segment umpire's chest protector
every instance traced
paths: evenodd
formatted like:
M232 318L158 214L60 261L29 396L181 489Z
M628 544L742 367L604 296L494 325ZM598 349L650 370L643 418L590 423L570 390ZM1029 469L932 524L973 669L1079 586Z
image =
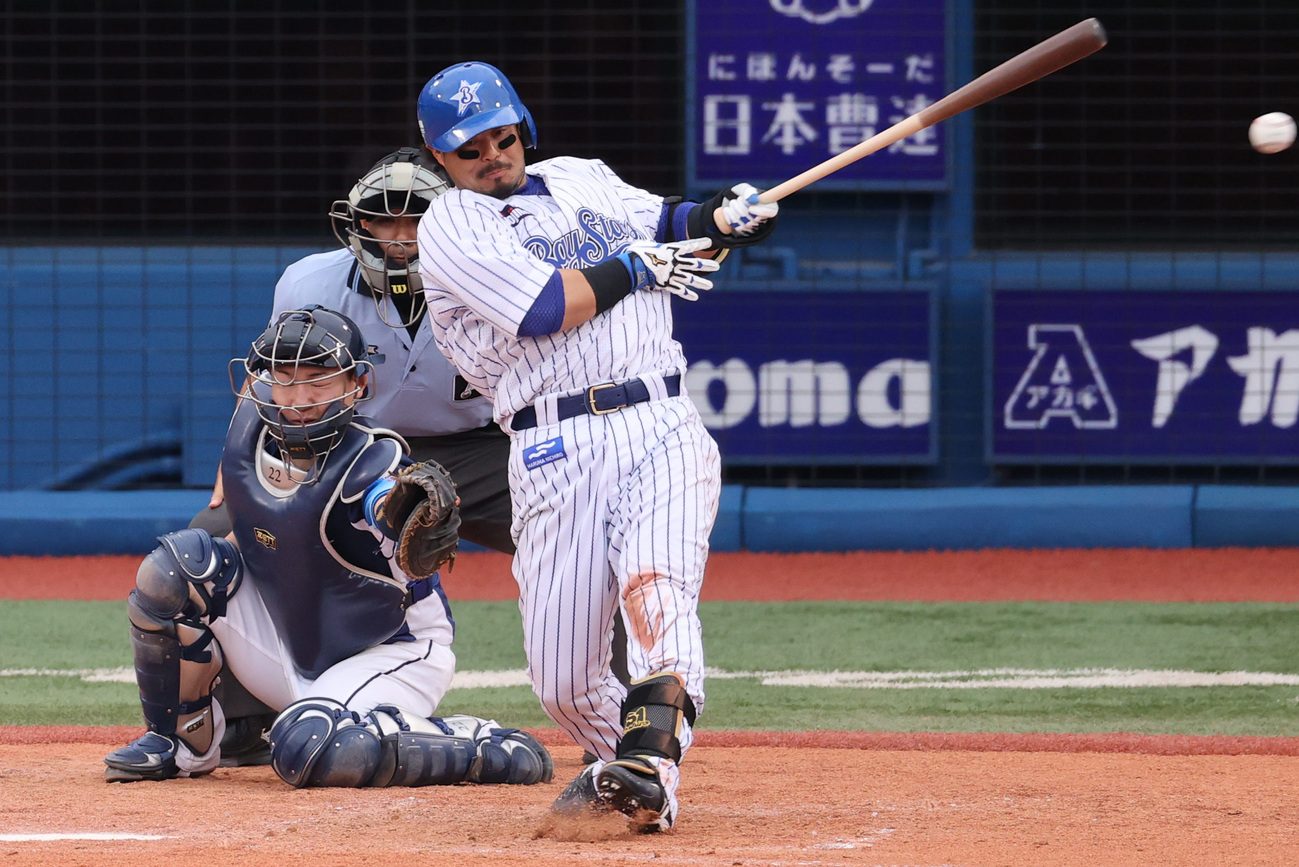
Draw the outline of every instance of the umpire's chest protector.
M392 637L404 624L406 597L404 582L395 578L373 535L350 524L347 504L361 495L369 484L396 466L403 452L399 441L379 435L358 418L347 430L342 442L332 450L315 484L280 487L271 484L257 464L266 442L265 429L251 401L241 401L229 429L222 461L225 495L235 537L247 566L247 577L255 584L299 673L313 680L331 666Z

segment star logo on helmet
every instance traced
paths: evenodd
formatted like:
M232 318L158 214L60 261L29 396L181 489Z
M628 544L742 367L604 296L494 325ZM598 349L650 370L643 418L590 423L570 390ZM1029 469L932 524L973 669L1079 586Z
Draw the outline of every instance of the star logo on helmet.
M458 116L462 116L472 105L481 105L481 101L477 94L482 82L472 82L462 79L458 90L448 100L454 102L458 105Z

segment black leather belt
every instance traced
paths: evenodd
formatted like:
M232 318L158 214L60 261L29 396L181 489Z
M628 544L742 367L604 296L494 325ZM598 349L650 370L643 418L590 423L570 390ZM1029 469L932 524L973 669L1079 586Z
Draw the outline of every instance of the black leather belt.
M653 399L648 387L642 380L636 378L617 383L604 383L591 386L584 393L561 398L556 403L557 420L561 421L585 414L602 415L614 412L629 406ZM509 423L510 429L517 432L537 427L537 414L534 407L527 407L514 414ZM680 394L681 375L675 374L663 378L667 396L674 397Z

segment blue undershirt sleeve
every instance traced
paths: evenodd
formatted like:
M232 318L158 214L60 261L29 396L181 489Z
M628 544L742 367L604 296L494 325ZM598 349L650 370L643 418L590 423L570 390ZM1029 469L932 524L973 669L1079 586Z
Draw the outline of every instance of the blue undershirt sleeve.
M372 483L366 491L362 501L365 521L373 528L389 538L396 538L396 533L401 528L393 528L378 517L376 508L379 501L388 495L396 484L391 476L384 476Z
M689 231L687 227L687 219L690 213L700 205L693 202L679 202L664 205L656 238L661 243L685 240L689 238Z
M538 337L558 332L562 325L565 312L565 302L563 282L559 269L556 269L523 318L518 328L517 337Z

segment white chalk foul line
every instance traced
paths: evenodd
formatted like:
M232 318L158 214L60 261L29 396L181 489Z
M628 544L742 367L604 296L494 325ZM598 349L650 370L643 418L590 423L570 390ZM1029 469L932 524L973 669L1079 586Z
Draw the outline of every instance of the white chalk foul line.
M1205 672L1174 670L1098 668L1052 669L989 668L985 669L932 672L922 671L869 672L865 671L733 671L707 669L709 679L753 679L765 686L873 689L1085 689L1108 688L1182 688L1260 686L1299 686L1299 675L1267 672ZM75 677L87 682L135 683L134 672L130 667L97 669L0 669L0 677ZM458 672L452 685L456 688L493 688L529 686L529 681L524 670Z
M763 672L759 679L763 685L871 689L1065 689L1235 687L1244 686L1299 686L1299 675L1264 672L1208 672L1136 669L1092 669L1046 670L1019 669L942 672Z
M63 841L153 841L167 839L167 836L142 834L93 832L94 833L42 833L20 834L0 834L0 842L40 842Z

